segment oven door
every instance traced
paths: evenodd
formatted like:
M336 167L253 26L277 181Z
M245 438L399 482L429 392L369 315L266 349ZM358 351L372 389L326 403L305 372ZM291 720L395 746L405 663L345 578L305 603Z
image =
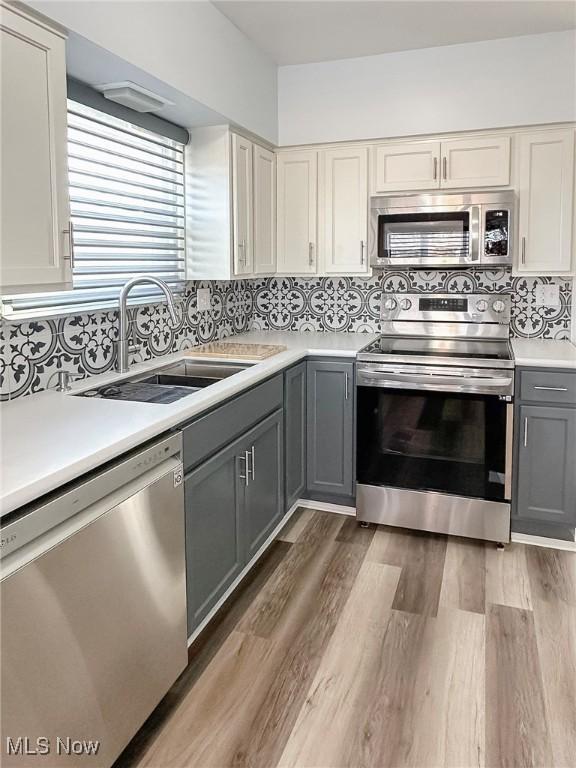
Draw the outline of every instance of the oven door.
M413 266L426 267L469 266L479 262L480 205L465 205L452 207L425 206L416 208L372 208L371 235L373 240L371 250L371 266L383 266L400 267Z
M359 386L357 394L357 481L363 485L431 492L494 502L504 502L510 499L511 481L512 405L494 395L484 394L383 388L376 386Z

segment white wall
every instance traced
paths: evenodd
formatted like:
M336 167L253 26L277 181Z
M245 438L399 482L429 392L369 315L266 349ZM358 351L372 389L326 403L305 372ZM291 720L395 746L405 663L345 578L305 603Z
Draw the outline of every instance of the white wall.
M209 2L163 2L156 0L144 2L88 0L84 2L70 1L31 0L28 4L45 15L132 64L152 74L183 93L250 131L272 142L277 141L277 66L261 52L222 14Z
M279 144L284 145L424 134L576 120L576 32L568 31L380 55L313 64L279 67Z

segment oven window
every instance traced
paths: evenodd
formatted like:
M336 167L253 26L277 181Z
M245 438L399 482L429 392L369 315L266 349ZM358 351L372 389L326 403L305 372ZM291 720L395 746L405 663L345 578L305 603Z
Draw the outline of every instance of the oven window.
M397 261L404 261L441 258L458 259L468 258L469 252L469 214L466 210L456 212L396 214L381 214L378 218L379 235L378 240L379 257Z
M506 413L506 403L493 396L379 389L374 387L358 387L357 481L366 484L445 493L497 501L504 501Z

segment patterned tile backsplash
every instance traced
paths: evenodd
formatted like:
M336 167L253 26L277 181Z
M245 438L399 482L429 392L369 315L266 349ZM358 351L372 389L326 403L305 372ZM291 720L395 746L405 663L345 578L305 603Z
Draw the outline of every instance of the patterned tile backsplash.
M570 279L551 277L513 277L509 271L468 270L414 271L391 271L365 279L355 277L311 278L273 277L254 281L252 329L269 330L376 332L380 331L379 314L382 294L413 293L464 293L468 292L507 293L512 296L511 335L518 337L535 337L553 339L570 338L572 283ZM555 282L559 287L560 305L552 307L536 306L536 286Z
M100 374L114 367L116 357L117 311L108 311L50 319L42 319L10 324L4 321L1 327L0 344L0 400L12 399L37 392L54 385L57 371L63 369L82 375ZM246 281L240 280L231 282L200 282L188 283L184 294L177 303L179 324L173 329L165 305L147 305L129 309L132 338L139 350L131 356L131 361L141 361L249 330L252 313L252 286ZM204 287L211 287L211 311L197 312L196 307L196 290Z
M180 323L172 329L164 304L130 308L131 329L139 349L132 360L144 360L252 329L270 330L379 332L379 312L382 293L423 292L503 292L512 294L512 336L569 339L572 295L572 284L570 279L512 277L508 271L389 271L367 279L342 277L326 278L275 277L227 282L189 282L179 305ZM6 400L37 392L54 385L56 372L61 368L82 375L102 373L114 367L116 352L117 312L110 311L15 323L3 322L0 331L0 399ZM536 306L536 285L555 282L560 287L560 305L553 307ZM196 311L196 290L202 287L211 287L211 311Z

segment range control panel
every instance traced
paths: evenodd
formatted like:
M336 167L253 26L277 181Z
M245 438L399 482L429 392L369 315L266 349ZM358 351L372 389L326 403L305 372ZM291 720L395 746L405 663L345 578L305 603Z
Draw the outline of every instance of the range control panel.
M432 321L441 322L510 324L511 297L507 294L474 293L466 294L442 294L382 293L381 318L387 321L395 320L402 321Z

